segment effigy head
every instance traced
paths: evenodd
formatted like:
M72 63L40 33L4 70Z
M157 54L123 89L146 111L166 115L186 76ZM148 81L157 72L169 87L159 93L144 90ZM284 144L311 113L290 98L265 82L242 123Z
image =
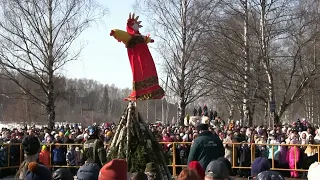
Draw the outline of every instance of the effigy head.
M133 14L129 13L129 17L127 21L127 28L126 28L128 33L131 34L139 34L139 28L144 27L141 25L141 21L138 21L139 17L140 16L136 16L136 18L134 12Z

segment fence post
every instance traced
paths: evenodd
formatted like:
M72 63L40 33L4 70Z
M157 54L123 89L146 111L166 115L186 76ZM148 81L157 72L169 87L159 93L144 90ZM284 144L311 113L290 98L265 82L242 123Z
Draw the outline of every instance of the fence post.
M172 161L173 173L174 178L176 175L176 166L175 157L176 153L175 155L176 150L175 152L175 148L176 146L174 141L173 144L173 152L172 150L173 153L173 157L172 155L173 159Z
M270 145L272 146L272 169L276 168L274 166L274 144Z
M11 144L6 144L8 145L7 152L8 150L7 157L8 155L7 160L7 168L10 168L11 152L10 153L11 148Z
M22 164L22 154L24 157L24 152L22 150L22 144L19 144L20 154L19 152L20 158L19 157L20 161L20 164Z
M235 156L234 158L235 154L234 155L235 151L235 148L233 143L231 144L232 146L232 168L234 168L235 164ZM228 145L229 145L229 144L228 143Z

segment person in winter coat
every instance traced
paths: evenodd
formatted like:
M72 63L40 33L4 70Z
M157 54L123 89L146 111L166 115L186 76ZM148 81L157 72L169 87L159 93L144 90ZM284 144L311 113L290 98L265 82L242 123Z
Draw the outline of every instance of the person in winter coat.
M308 133L305 131L304 131L300 133L300 141L302 142L298 143L304 145L308 144ZM305 149L305 146L302 147Z
M279 154L279 168L284 169L288 169L289 165L288 164L288 146L285 146L286 142L285 144L284 140L281 144ZM282 171L281 174L286 177L289 177L289 175L288 171Z
M201 124L197 126L197 128L200 133L198 137L193 141L188 158L188 164L192 161L198 161L203 168L205 169L210 162L220 157L224 157L225 153L225 150L223 146L222 142L217 134L214 134L210 132L208 128L208 124Z
M208 108L205 104L203 108L204 114L204 116L208 116Z
M85 164L81 162L83 151L83 150L78 147L75 148L76 156L78 157L75 157L79 160L77 165L75 166L82 166L80 165Z
M239 149L239 166L242 167L249 167L251 163L251 153L250 148L246 142L244 141L243 141ZM240 168L237 174L240 176L244 177L248 177L249 175L250 174L248 169L244 169Z
M75 146L73 145L71 145L69 150L68 151L66 155L66 160L69 166L76 166L78 163L79 159L77 158L77 154L75 150Z
M14 179L22 180L26 179L26 173L28 169L28 164L31 162L36 162L38 153L40 150L40 142L38 138L34 136L32 131L30 131L28 136L25 137L22 142L22 148L24 151L24 160L21 164L16 174L16 178Z
M197 114L198 112L196 108L194 108L193 113L194 117L195 116L199 115Z
M296 169L297 167L297 163L299 162L300 158L300 149L296 146L291 146L288 153L289 167L291 169ZM298 172L294 170L291 170L290 173L291 177L296 178L298 177ZM290 144L297 144L298 142L298 141L294 139L292 140L291 140Z
M53 162L54 165L57 166L62 166L64 164L65 160L65 153L63 149L59 144L56 144L55 147L52 152ZM57 169L56 167L55 169Z
M306 159L304 163L304 167L305 169L309 168L309 166L318 160L318 148L315 146L311 146L314 145L314 139L312 135L310 135L308 140L309 146L308 145L304 152L306 156Z
M202 116L202 110L201 105L198 109L198 116Z
M214 114L212 110L213 109L210 109L209 114L210 121L214 120Z
M71 166L77 166L80 159L78 159L77 152L75 150L75 146L73 145L71 145L69 150L68 151L66 155L66 160L68 165ZM76 174L77 170L74 168L70 168L70 171L74 174Z
M234 156L233 153L233 145L230 143L236 143L236 141L233 135L233 132L231 131L227 131L227 137L223 140L224 144L223 145L225 149L225 155L224 157L229 160L234 167L237 164L233 164L233 160L232 161L233 156L235 157L234 159L237 159L237 152L235 147L235 154Z
M275 138L275 137L272 133L269 138L267 144L273 144L274 146L269 145L267 146L268 152L268 159L271 166L272 164L272 159L274 159L274 167L272 168L278 168L279 164L279 160L280 146L278 145L279 143Z
M39 162L44 165L48 168L50 169L51 165L50 167L50 153L47 149L47 146L43 145L42 148L41 152L39 154Z

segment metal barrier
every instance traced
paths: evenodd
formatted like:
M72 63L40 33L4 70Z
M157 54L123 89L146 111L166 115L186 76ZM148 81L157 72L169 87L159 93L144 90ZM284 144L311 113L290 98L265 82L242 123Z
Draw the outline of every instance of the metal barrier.
M235 154L237 146L243 145L246 144L250 147L251 160L251 164L256 159L255 154L256 150L255 149L260 146L269 146L268 149L271 149L272 153L272 159L271 170L282 171L291 171L306 172L309 170L305 169L298 169L297 166L298 161L296 160L297 154L296 155L296 150L294 148L295 167L294 169L287 169L277 168L276 169L275 164L274 156L275 146L278 146L279 149L282 146L289 146L306 147L310 146L311 147L317 147L318 159L319 162L320 160L320 145L313 145L309 144L305 145L297 144L270 144L264 143L266 144L243 143L222 143L232 145L232 168L235 169L251 169L251 166L236 166L237 158L236 160ZM172 160L172 164L167 166L174 168L173 169L173 176L177 175L176 171L176 167L187 167L187 165L177 165L175 159L175 153L176 149L172 148L172 155L173 153ZM186 144L190 145L193 143L187 142L160 142L160 144L162 144L166 145L171 144L175 147L177 147L174 145L181 144Z
M232 145L232 168L237 169L249 169L252 167L237 166L235 165L237 161L236 156L235 158L235 153L238 149L235 149L241 145L247 144L250 148L251 158L251 163L253 162L256 157L255 156L255 152L256 152L255 148L258 148L262 146L265 146L272 150L272 159L271 169L273 170L284 171L293 171L306 172L309 170L303 169L298 169L297 167L297 163L295 163L295 168L293 169L286 169L276 168L275 165L274 160L274 156L275 146L278 146L279 149L282 146L289 146L306 147L308 146L317 148L318 157L318 161L320 161L320 145L312 145L290 144L262 144L242 143L223 143L226 144ZM4 166L0 167L0 171L2 169L15 168L19 168L19 166L10 166L11 162L11 157L15 155L16 154L11 154L11 147L19 145L20 156L19 160L19 164L21 164L23 160L22 158L23 152L21 147L21 143L13 143L9 144L4 144L0 145L1 149L0 149L0 161L5 159L3 158L7 158L6 166ZM172 172L173 176L177 176L176 168L179 167L187 167L187 165L182 165L176 164L176 149L177 148L172 148L172 164L168 165L168 167L172 167ZM78 168L81 166L62 166L52 165L52 156L51 158L52 150L52 146L54 146L57 144L43 144L41 145L45 145L50 148L49 149L50 153L50 167L54 168L65 167L71 167ZM191 143L189 142L159 142L160 144L165 145L171 144L173 146L171 147L176 147L176 145L183 144L191 145ZM61 146L67 146L67 149L72 145L80 147L83 147L83 144L58 144ZM6 157L1 157L3 151L5 155L5 152L7 152ZM294 156L296 162L296 151L294 148Z
M21 143L12 143L8 144L1 144L0 147L1 147L0 151L0 165L3 163L2 161L6 160L4 163L7 165L5 166L0 166L0 171L1 170L4 169L15 168L19 168L21 163L23 162L23 158L24 154L22 148ZM16 154L11 154L11 147L14 146L18 146L19 144L19 165L11 166L11 157L16 156ZM64 166L52 165L52 146L56 146L57 144L41 144L41 146L45 145L46 146L50 149L47 150L51 153L48 154L50 155L49 159L49 163L50 167L54 168L63 167L71 167L78 168L81 166ZM83 144L58 144L59 145L62 147L67 145L67 149L72 145L74 146L83 147ZM5 158L1 157L1 155L4 155L5 153Z

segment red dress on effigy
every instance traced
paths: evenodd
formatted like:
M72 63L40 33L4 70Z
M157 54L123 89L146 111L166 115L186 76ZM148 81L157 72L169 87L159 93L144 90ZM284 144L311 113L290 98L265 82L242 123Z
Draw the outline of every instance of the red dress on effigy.
M127 51L132 71L133 77L133 90L127 99L131 100L135 100L156 99L161 99L164 95L164 91L159 85L158 77L154 61L150 52L147 44L144 37L140 35L132 35L132 37L127 44Z
M159 85L158 77L154 61L150 52L147 44L154 41L150 37L146 36L142 36L139 31L141 21L138 21L138 16L133 15L129 14L129 18L127 22L126 32L121 30L115 29L111 31L110 35L112 36L120 42L122 42L126 45L128 56L130 63L133 76L133 90L129 96L126 100L135 101L139 100L156 99L161 99L165 94L163 89Z

